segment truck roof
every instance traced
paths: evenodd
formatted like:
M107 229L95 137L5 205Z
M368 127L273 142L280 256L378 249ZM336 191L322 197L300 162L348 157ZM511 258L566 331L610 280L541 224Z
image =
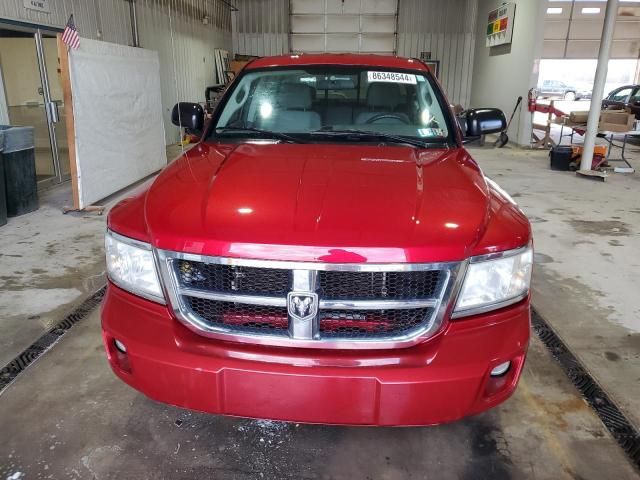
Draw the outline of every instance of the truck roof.
M248 64L246 68L251 69L303 65L307 66L312 65L344 65L363 66L417 70L427 70L427 67L420 60L402 57L386 55L366 54L353 54L349 53L339 54L290 54L284 55L263 57L256 59Z

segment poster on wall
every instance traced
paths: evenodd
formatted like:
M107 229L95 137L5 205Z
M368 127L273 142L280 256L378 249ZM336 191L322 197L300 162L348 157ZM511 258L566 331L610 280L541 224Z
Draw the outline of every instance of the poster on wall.
M438 60L425 60L424 63L425 63L436 78L439 78L439 69L440 61Z
M505 3L498 8L489 12L487 24L486 37L486 47L490 47L507 44L511 44L512 40L515 16L516 3Z
M436 78L440 77L439 76L439 68L440 60L432 60L432 53L429 51L420 52L420 59L431 71Z

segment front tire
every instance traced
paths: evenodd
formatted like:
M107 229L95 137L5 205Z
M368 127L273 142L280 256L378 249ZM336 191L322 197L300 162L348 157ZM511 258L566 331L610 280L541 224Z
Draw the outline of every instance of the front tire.
M576 93L571 91L569 91L564 94L564 100L567 101L575 101L576 99Z

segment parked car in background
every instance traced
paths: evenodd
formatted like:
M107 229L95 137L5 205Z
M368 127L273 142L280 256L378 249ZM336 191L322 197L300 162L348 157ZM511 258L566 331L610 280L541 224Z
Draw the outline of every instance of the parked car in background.
M540 97L558 98L569 101L580 100L582 97L583 92L577 87L558 80L544 80L538 88L538 93Z
M636 119L640 119L640 85L636 84L637 85L628 85L620 87L610 92L602 102L602 108L627 108L636 115Z
M530 337L530 281L533 255L531 225L510 196L483 173L462 142L507 128L503 112L493 108L471 109L459 124L434 76L424 62L387 55L309 55L267 57L251 61L229 85L206 126L201 105L183 102L174 107L173 122L201 133L201 141L165 168L147 190L119 203L109 214L106 247L109 282L101 313L104 342L112 370L125 382L154 399L190 409L230 415L318 423L376 425L428 425L451 421L498 406L514 392L523 367Z
M580 100L590 100L592 97L592 84L577 84L576 87L577 87L576 98Z

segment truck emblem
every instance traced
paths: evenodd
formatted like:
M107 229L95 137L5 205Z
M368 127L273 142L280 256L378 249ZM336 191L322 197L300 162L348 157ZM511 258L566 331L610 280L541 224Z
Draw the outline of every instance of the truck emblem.
M289 292L287 302L288 308L288 312L291 317L298 320L307 320L316 316L318 308L318 298L316 293L307 293Z

